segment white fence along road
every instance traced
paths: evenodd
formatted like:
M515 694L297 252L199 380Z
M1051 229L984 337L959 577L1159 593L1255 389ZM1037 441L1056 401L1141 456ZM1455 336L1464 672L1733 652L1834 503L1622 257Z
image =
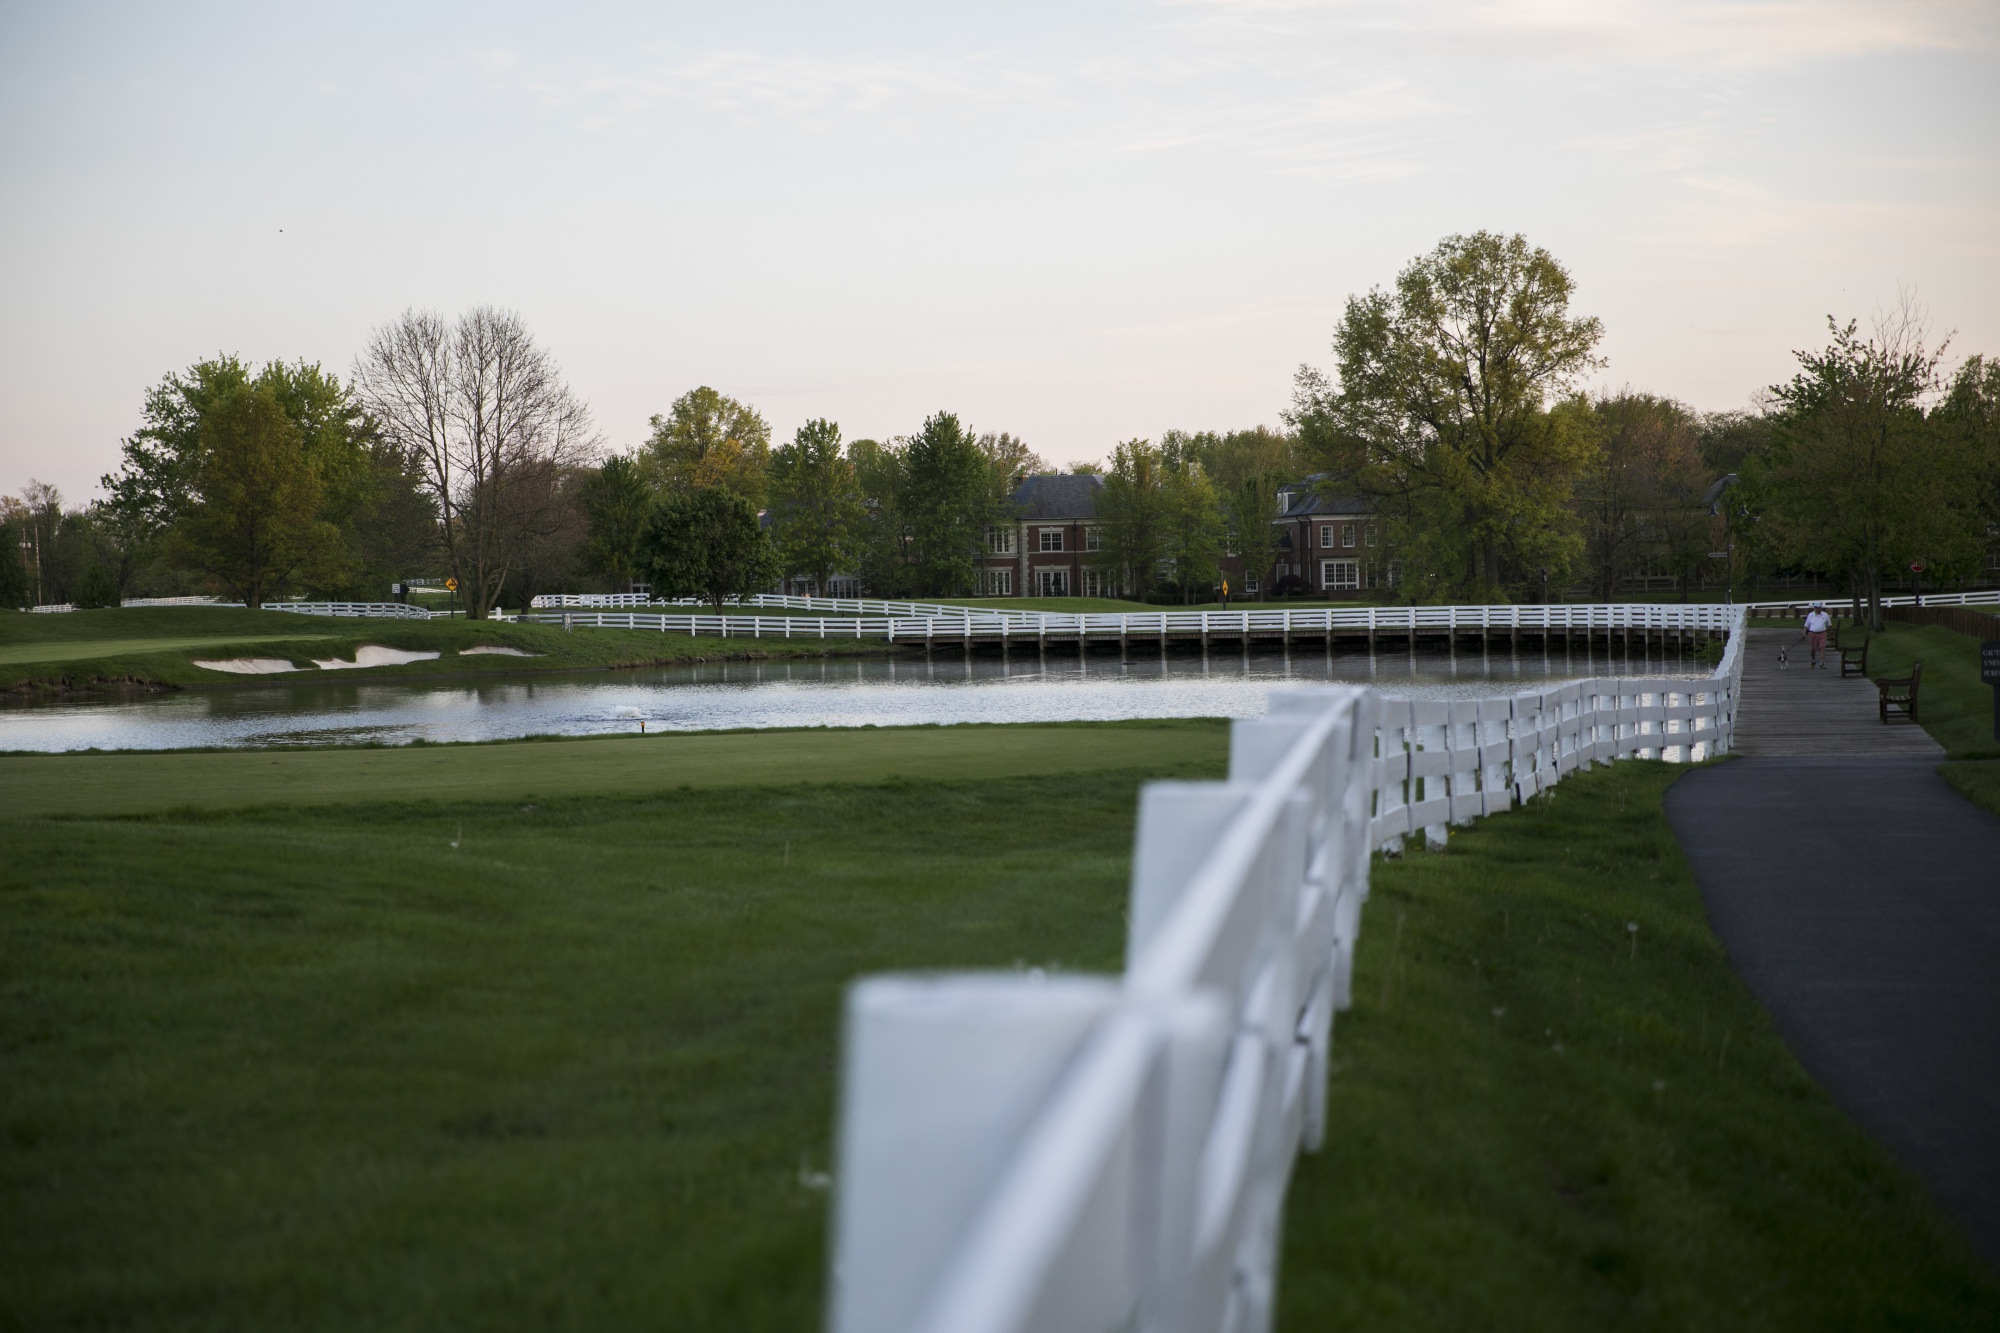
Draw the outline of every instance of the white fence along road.
M835 1333L1209 1333L1270 1328L1283 1202L1295 1153L1317 1147L1323 1132L1332 1013L1345 1007L1371 852L1524 801L1582 766L1625 757L1687 758L1729 750L1741 667L1743 611L1735 607L1721 666L1705 681L1594 679L1497 700L1409 703L1356 687L1279 690L1267 716L1234 723L1227 782L1148 784L1139 802L1126 973L1121 979L1000 974L883 976L858 982L847 997L828 1324Z

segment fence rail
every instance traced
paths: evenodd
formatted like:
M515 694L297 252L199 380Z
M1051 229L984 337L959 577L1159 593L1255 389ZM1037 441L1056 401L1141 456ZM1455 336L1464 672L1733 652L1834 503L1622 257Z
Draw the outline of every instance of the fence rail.
M2000 605L2000 590L1983 590L1974 592L1886 596L1880 599L1883 607L1939 607ZM1743 604L1754 614L1760 611L1777 610L1792 614L1800 614L1816 600L1832 608L1853 604L1855 599L1850 596L1817 595L1778 601L1766 601Z
M823 617L692 614L599 610L532 611L522 615L524 621L727 637L885 638L897 643L990 641L1035 643L1052 639L1119 640L1381 635L1455 634L1460 632L1723 633L1741 618L1741 609L1713 604L1635 604L1324 608L1019 616L951 608L941 616Z
M1716 671L1702 681L1595 679L1496 700L1392 702L1368 688L1322 687L1276 691L1268 715L1234 723L1226 782L1148 784L1140 799L1125 975L1121 979L983 974L873 977L848 993L837 1153L829 1327L837 1333L1014 1333L1125 1328L1171 1333L1270 1327L1283 1200L1293 1158L1322 1140L1332 1015L1350 1004L1352 962L1372 852L1417 834L1442 842L1448 825L1504 809L1597 762L1630 757L1693 758L1729 750L1741 675L1744 611L1729 607L1728 642Z
M429 620L434 614L425 608L400 603L326 602L268 602L263 604L263 609L304 615Z

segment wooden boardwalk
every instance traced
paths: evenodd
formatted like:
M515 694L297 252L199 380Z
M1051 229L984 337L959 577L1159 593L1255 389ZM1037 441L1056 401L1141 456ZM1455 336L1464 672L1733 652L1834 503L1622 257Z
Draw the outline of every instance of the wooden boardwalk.
M1810 670L1804 643L1791 650L1789 668L1778 667L1778 651L1800 637L1800 630L1748 630L1741 691L1735 722L1735 752L1748 757L1849 756L1859 758L1943 759L1945 751L1921 727L1899 719L1884 726L1879 720L1875 683L1861 677L1840 678L1838 654L1829 649L1827 670Z

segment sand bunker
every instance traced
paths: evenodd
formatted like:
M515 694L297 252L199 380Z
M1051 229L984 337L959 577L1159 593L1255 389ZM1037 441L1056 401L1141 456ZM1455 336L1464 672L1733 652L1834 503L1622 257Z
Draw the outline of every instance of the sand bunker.
M324 670L354 669L390 665L401 665L419 661L439 659L440 651L420 651L400 650L377 645L365 645L358 648L356 658L351 661L340 659L314 659L315 665Z
M502 655L525 658L543 656L510 646L492 645L480 645L458 650L458 656L478 655Z
M302 670L287 659L243 657L223 660L209 660L193 659L191 664L205 669L236 674L269 674Z

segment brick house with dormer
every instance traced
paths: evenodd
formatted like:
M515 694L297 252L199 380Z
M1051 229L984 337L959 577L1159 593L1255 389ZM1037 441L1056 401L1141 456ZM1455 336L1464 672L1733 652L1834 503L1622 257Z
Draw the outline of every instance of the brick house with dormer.
M986 597L1112 596L1109 577L1090 567L1090 560L1100 548L1097 505L1105 484L1100 476L1082 474L1027 476L1010 495L1012 517L989 524L985 539L979 593Z
M1386 528L1372 502L1362 497L1321 494L1316 485L1324 478L1316 476L1279 488L1272 524L1276 530L1275 557L1269 587L1271 592L1328 599L1359 598L1398 586L1402 570L1386 540Z

